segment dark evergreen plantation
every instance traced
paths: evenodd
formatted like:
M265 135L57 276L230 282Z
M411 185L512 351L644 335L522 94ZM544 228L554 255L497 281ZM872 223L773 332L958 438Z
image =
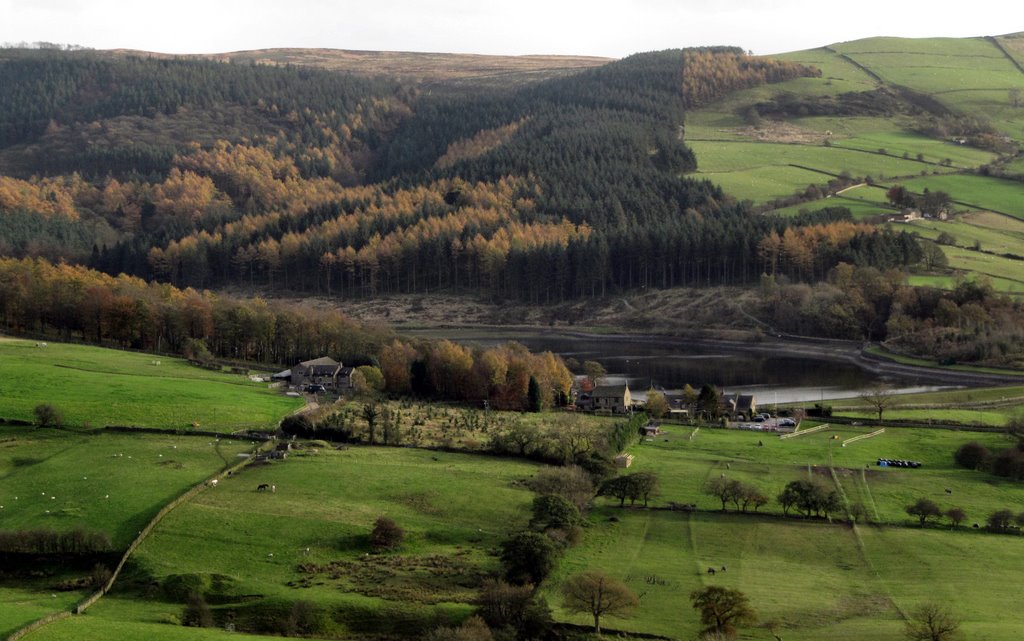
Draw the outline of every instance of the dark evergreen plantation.
M846 220L786 220L758 215L708 182L689 179L697 161L684 140L685 111L737 89L819 72L799 65L749 58L735 48L649 52L570 75L503 89L424 89L390 80L307 69L107 55L93 52L3 51L0 58L0 134L0 212L4 254L76 261L112 274L125 273L191 287L247 286L340 296L451 290L542 303L646 287L703 286L756 282L767 271L806 281L822 280L838 261L884 268L918 260L917 245L907 237L879 233Z

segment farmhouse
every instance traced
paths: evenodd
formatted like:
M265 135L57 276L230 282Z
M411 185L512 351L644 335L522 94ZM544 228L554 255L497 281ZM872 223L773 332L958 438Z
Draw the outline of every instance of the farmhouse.
M627 384L621 385L611 385L597 386L590 395L591 409L599 411L604 410L614 413L625 413L632 407L632 397Z
M354 368L345 366L329 357L322 357L315 359L301 362L290 369L274 374L271 378L275 381L283 381L296 388L311 385L322 385L328 389L339 391L351 387L351 378Z

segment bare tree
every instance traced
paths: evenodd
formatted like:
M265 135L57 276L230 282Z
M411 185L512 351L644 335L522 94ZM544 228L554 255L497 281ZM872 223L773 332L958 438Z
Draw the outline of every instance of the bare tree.
M878 422L881 423L884 411L892 406L895 401L895 395L892 389L880 383L877 382L870 385L863 390L859 396L877 412Z
M935 603L925 603L912 612L910 618L905 627L905 637L911 641L952 641L962 638L960 631L960 621L941 606Z

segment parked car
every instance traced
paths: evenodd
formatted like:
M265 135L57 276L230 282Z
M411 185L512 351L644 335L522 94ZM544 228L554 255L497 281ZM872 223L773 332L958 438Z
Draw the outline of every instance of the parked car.
M326 392L326 388L321 384L311 384L306 387L305 390L307 393L311 393L313 394L318 393L322 393Z
M765 418L761 415L757 415L752 418L752 422L760 423L765 421Z
M794 419L790 418L783 418L778 421L778 425L781 426L791 427L795 427L797 423Z

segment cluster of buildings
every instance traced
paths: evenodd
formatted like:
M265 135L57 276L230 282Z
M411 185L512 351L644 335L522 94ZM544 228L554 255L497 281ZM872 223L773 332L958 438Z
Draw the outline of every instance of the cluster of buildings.
M627 384L609 385L594 385L587 379L581 379L578 383L575 406L579 410L615 414L626 414L643 409L643 402L634 399ZM719 414L735 421L751 421L758 415L755 395L738 393L729 395L720 394ZM669 418L685 418L696 414L693 404L680 394L661 390L669 406L668 414Z
M354 367L347 367L329 357L323 357L311 360L304 361L289 369L272 375L270 380L287 385L294 389L313 393L322 392L343 393L352 388L352 375L354 371Z

